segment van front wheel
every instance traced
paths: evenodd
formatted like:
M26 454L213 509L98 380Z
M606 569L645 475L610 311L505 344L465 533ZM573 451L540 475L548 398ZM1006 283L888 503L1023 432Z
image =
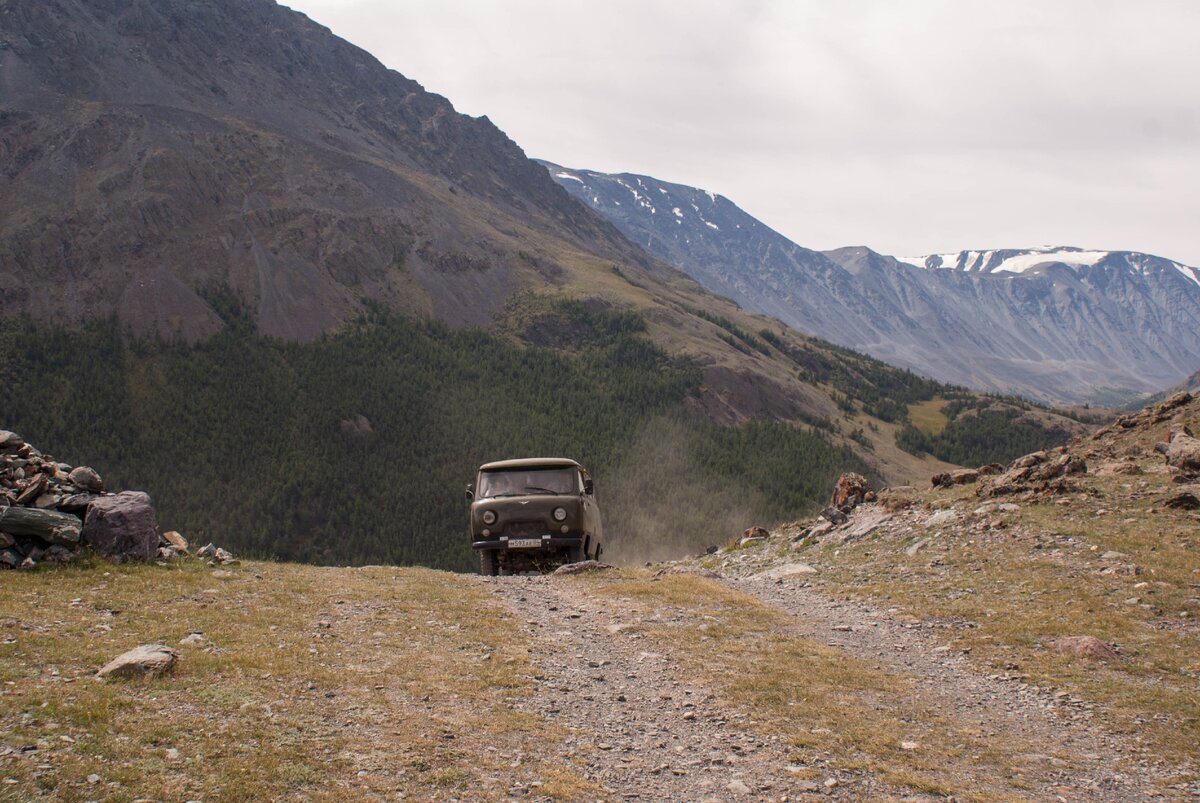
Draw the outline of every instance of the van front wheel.
M495 551L491 550L479 550L479 556L480 564L479 573L484 576L496 576L498 573L497 556Z

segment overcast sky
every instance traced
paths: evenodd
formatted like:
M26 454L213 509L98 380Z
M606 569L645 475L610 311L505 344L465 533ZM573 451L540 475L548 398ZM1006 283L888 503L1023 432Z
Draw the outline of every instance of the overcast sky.
M1059 244L1148 251L1200 266L1200 1L1188 0L726 0L283 0L472 115L487 115L529 154L576 168L641 173L718 192L802 245L819 249L859 243L900 256L961 249Z

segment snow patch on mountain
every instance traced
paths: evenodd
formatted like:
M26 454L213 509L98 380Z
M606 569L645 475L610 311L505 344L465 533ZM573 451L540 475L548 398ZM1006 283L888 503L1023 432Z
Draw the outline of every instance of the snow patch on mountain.
M1132 272L1143 275L1157 267L1169 265L1191 281L1200 284L1200 272L1195 268L1158 257L1134 252L1091 250L1063 246L1055 247L1049 246L1031 249L987 250L970 250L921 256L908 256L894 257L898 262L931 270L946 269L977 273L1005 273L1022 274L1043 265L1060 264L1075 267L1094 267L1104 262L1111 262L1114 258L1125 263Z

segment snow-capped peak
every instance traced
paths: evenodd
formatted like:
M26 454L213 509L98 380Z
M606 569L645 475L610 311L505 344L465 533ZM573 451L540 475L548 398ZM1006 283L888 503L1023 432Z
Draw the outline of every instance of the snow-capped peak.
M1133 272L1144 273L1153 267L1170 265L1191 281L1200 284L1200 270L1176 262L1142 253L1083 249L1066 246L1044 246L1030 249L997 249L976 251L971 250L911 257L896 257L898 261L918 267L930 269L951 269L966 272L995 274L1002 273L1022 274L1040 265L1054 263L1077 267L1093 267L1113 257L1120 257Z

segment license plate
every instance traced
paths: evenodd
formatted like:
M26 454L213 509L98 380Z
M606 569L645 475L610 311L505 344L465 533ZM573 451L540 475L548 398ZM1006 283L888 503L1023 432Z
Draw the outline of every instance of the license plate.
M542 546L542 540L534 538L536 539L510 539L508 542L508 548L536 548Z

